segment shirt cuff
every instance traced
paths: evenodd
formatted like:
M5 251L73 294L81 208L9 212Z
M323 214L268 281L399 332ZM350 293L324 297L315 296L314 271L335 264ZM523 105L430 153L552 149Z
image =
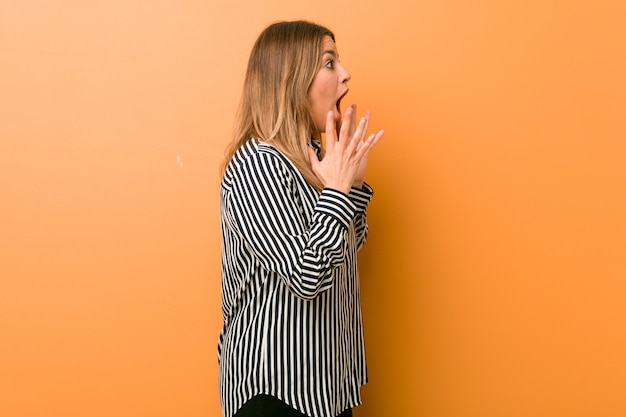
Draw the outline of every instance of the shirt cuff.
M362 188L358 188L354 187L350 190L349 197L356 207L357 212L365 212L369 203L373 196L373 190L368 184L364 183L363 184Z
M327 214L335 218L346 228L348 227L355 214L357 208L349 196L342 192L331 188L324 188L321 193L315 209L318 212Z

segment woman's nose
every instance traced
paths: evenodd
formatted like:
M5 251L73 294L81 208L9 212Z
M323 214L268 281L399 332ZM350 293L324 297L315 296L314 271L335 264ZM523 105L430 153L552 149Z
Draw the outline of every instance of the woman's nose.
M344 83L348 82L351 78L351 75L343 65L342 64L341 69L342 69L341 82Z

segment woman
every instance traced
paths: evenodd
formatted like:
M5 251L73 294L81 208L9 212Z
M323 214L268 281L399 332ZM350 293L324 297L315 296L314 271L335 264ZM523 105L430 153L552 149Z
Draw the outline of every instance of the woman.
M222 270L222 307L224 324L218 345L220 396L224 417L269 416L303 416L320 417L351 416L351 408L360 404L360 388L367 380L364 349L356 252L364 243L367 231L366 210L373 190L363 182L369 152L383 135L383 131L366 136L370 113L356 123L356 106L349 107L341 123L340 101L347 94L350 75L339 61L333 34L326 28L304 21L276 23L265 29L255 43L249 60L234 138L227 151L221 190L221 216L223 247ZM321 133L327 137L325 149L321 147Z

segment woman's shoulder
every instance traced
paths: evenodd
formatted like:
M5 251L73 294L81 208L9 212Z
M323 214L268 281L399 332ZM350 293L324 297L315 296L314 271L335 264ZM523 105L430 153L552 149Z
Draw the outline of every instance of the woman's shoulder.
M249 174L253 171L268 171L269 176L278 175L293 175L295 167L289 160L280 150L268 143L259 141L255 139L250 139L236 151L227 167L224 178L227 181L234 176L239 176L244 172Z

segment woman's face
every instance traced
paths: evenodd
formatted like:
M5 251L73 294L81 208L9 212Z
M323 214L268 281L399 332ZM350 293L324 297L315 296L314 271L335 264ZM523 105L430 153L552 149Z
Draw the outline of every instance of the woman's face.
M348 93L347 82L350 80L351 76L339 61L336 46L332 38L325 36L323 43L323 65L313 81L309 91L309 98L312 115L315 126L319 132L324 132L326 127L326 118L329 111L333 111L335 122L340 121L342 116L340 106L340 101Z

